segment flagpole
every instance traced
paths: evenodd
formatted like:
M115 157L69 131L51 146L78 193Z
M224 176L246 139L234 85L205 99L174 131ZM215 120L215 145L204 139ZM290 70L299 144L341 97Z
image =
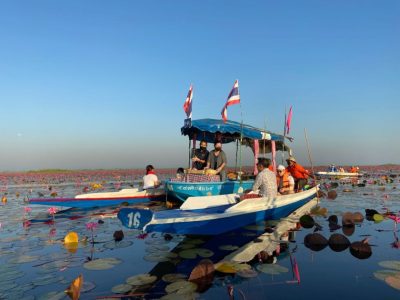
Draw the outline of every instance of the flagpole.
M284 127L284 136L282 146L282 164L284 164L285 145L286 131L287 121L286 108L286 104L285 106L285 110Z

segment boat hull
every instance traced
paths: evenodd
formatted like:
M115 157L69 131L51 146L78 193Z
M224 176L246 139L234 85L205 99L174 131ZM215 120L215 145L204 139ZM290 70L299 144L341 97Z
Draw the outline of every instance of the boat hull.
M182 201L186 201L186 199L190 197L211 196L238 193L241 187L243 190L251 189L253 185L254 181L236 181L214 182L180 182L168 181L165 183L166 191L168 196L176 198Z
M359 173L341 172L317 172L314 174L320 177L359 177L363 175Z
M165 191L159 189L140 191L127 189L119 192L101 193L96 193L79 195L74 198L33 198L29 199L29 204L36 204L53 206L72 207L83 208L98 207L115 206L123 203L132 204L142 203L154 200L165 200Z
M280 196L273 198L259 198L247 199L235 204L220 205L203 209L188 210L180 209L165 211L161 211L153 213L149 210L145 211L143 210L121 209L118 216L124 226L137 229L142 229L147 232L158 232L182 234L216 235L267 219L279 219L286 216L312 199L316 197L317 187L310 190L294 194Z

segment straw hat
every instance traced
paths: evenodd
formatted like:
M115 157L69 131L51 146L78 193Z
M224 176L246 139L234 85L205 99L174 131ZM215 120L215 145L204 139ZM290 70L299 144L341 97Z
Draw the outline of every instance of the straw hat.
M296 162L295 158L292 156L291 156L285 161L291 161Z
M277 169L278 170L285 170L285 167L283 165L279 165Z

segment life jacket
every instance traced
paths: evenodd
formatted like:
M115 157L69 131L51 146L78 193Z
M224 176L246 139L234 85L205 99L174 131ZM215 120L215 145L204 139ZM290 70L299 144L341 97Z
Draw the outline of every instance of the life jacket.
M295 180L302 179L308 179L309 175L307 170L305 169L300 165L296 163L295 164L286 168L289 173L290 171L290 173Z
M289 177L290 173L285 170L285 171L282 177L278 176L277 177L277 183L278 191L281 188L289 188L290 186Z

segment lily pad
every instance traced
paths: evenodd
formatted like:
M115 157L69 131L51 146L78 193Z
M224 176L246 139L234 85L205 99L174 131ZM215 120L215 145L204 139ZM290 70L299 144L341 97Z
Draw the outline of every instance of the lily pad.
M245 278L251 278L256 277L258 276L258 272L254 271L256 270L250 269L243 269L245 270L241 270L236 273L239 276Z
M389 261L382 261L378 263L380 266L385 268L392 269L398 271L400 271L400 261L396 260L393 260Z
M121 284L114 286L112 289L112 291L113 293L122 294L126 293L132 290L132 285L128 284Z
M112 241L109 242L104 244L103 247L107 249L116 249L125 248L130 246L134 243L131 241L120 241L118 242Z
M214 254L212 251L204 248L192 248L194 249L189 249L179 252L179 256L185 259L194 259L198 257L198 256L200 257L207 258L213 256Z
M170 282L170 283L183 280L186 280L187 276L185 274L177 273L171 273L169 274L164 274L166 275L162 276L162 280L166 282Z
M314 251L319 251L323 249L328 245L328 241L325 237L318 233L315 233L311 234L307 234L304 239L304 243L306 247Z
M195 292L197 288L197 284L187 281L178 281L173 283L172 283L167 286L166 286L165 290L168 294L172 293L181 294L186 294Z
M148 255L144 256L144 260L151 262L165 262L171 260L169 259L176 258L178 255L176 253L172 252L160 252L158 253L149 253Z
M101 258L103 259L98 259L87 262L84 264L83 265L84 268L91 270L105 270L113 268L116 265L121 263L121 260L114 258Z
M22 255L20 256L19 256L9 260L8 262L11 264L19 264L32 262L38 260L38 256Z
M141 274L133 276L132 276L126 279L126 281L128 284L136 286L140 286L153 283L154 282L157 280L157 277L153 275L153 276L149 274Z
M388 276L385 278L385 282L390 286L395 289L400 290L400 276Z
M220 250L233 251L238 249L240 247L233 245L221 245L223 246L219 246L219 248Z
M282 273L286 273L289 271L288 268L281 266L277 264L262 264L257 266L257 270L261 271L260 272L272 275L278 275Z
M215 266L215 270L216 270L223 273L228 273L233 274L238 272L238 271L251 269L251 266L247 264L243 264L232 261L223 261L225 262L217 263Z
M373 216L373 220L377 223L379 223L383 221L384 219L384 217L380 214L374 214Z
M380 280L385 281L386 277L389 276L400 276L400 272L399 272L395 270L390 270L384 269L386 270L380 270L373 273L375 278Z

